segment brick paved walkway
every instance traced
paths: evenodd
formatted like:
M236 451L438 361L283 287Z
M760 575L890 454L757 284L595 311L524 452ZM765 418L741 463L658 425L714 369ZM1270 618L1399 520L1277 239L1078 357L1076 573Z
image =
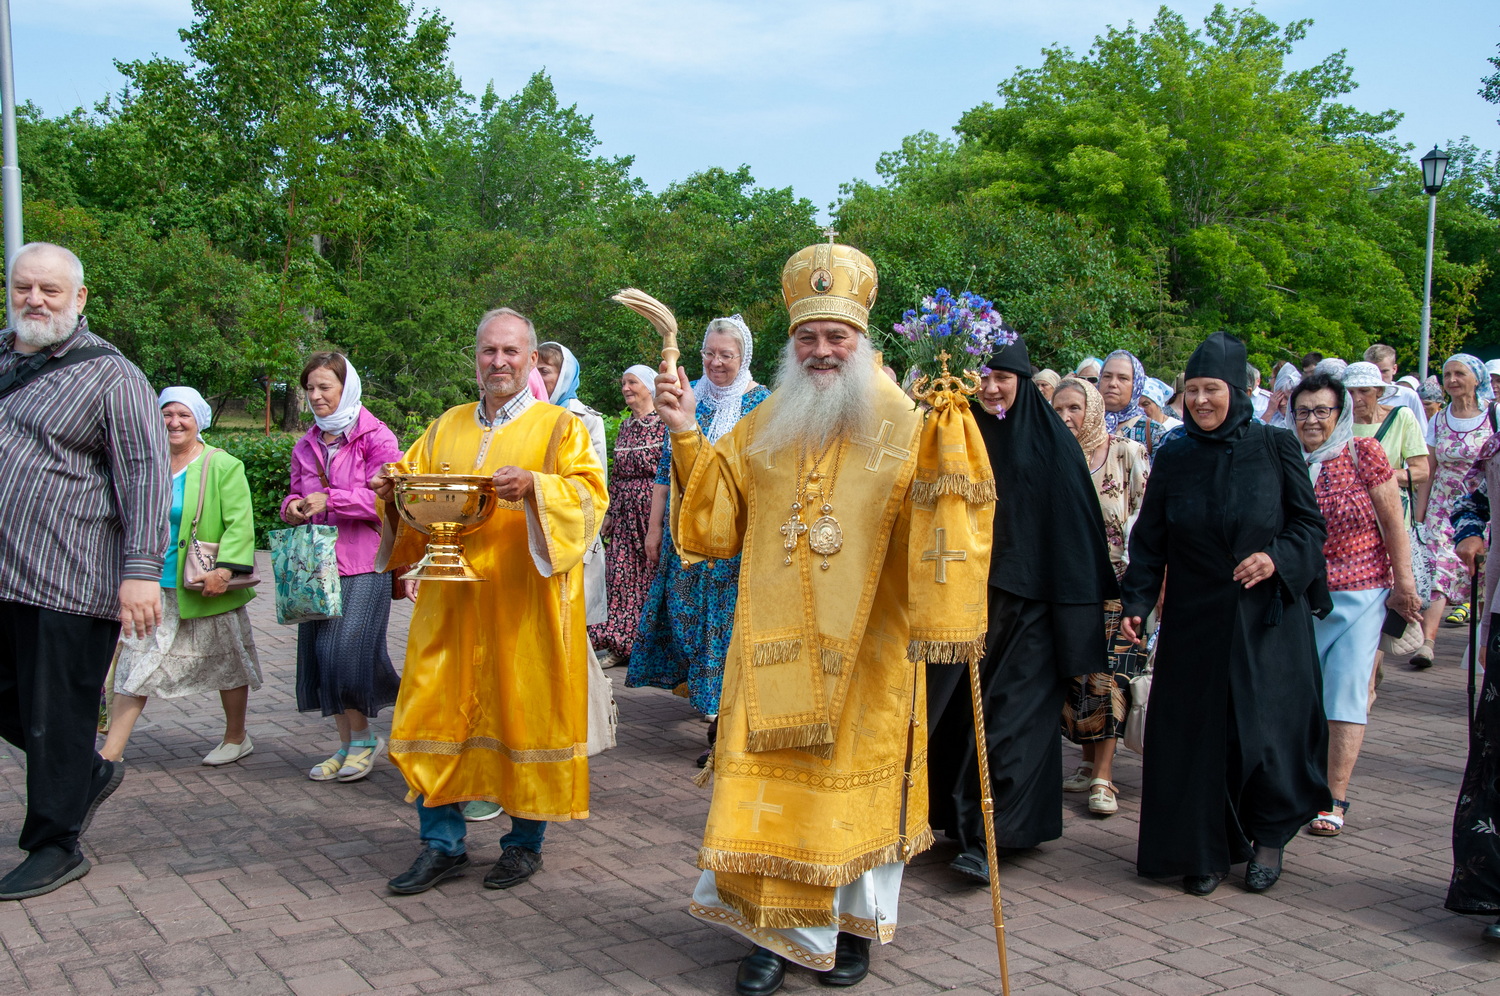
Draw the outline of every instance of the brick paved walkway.
M130 747L128 777L84 842L95 869L86 878L40 899L0 905L0 991L334 995L364 992L501 994L730 993L741 941L691 920L684 908L698 872L692 863L708 796L688 780L705 731L682 700L661 692L617 689L622 715L620 746L594 764L593 819L549 832L545 868L530 882L503 893L479 886L507 820L470 827L475 870L420 897L390 897L383 884L416 855L416 821L397 772L386 762L365 783L312 784L302 772L332 749L332 724L293 710L294 630L277 626L265 597L252 604L267 685L250 699L254 754L238 765L212 770L197 763L220 733L217 702L207 697L150 704ZM1132 874L1140 764L1130 755L1118 765L1121 813L1103 822L1087 816L1082 795L1068 796L1065 837L1003 867L1013 992L1036 994L1360 994L1500 993L1500 947L1478 942L1482 921L1452 916L1440 908L1448 877L1451 814L1462 767L1464 686L1455 663L1462 631L1446 630L1440 664L1426 674L1389 670L1356 776L1350 828L1337 840L1300 837L1289 847L1287 873L1268 895L1247 894L1232 880L1204 900ZM856 992L907 996L953 990L966 994L999 992L987 895L954 879L941 846L908 871L896 942L874 954L872 975ZM0 824L12 840L21 820L24 780L13 750L0 743ZM809 973L795 971L784 992L824 992ZM392 624L391 651L400 660L407 616L399 611Z

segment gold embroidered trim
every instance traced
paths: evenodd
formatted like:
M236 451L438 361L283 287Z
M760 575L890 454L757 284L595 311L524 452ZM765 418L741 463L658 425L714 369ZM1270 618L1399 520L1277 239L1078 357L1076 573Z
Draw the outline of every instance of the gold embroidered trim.
M737 911L711 908L692 901L689 908L690 915L704 921L722 924L736 931L752 941L808 968L817 971L827 971L834 967L836 954L819 955L788 941L783 935L757 928L746 921Z
M754 927L775 930L828 927L836 924L831 907L769 907L737 894L716 883L719 900L741 915Z
M871 939L883 944L890 943L894 938L896 925L892 923L882 923L878 924L872 920L847 914L841 914L838 921L840 931L854 934Z
M710 764L721 765L721 774L727 776L739 776L758 779L768 778L795 783L824 790L845 791L862 788L897 777L901 772L899 762L893 761L872 770L832 775L767 761L729 757L723 762L719 762L711 755Z
M792 748L808 750L814 747L831 745L835 736L830 723L813 723L798 726L748 731L746 751L754 753Z
M755 853L728 851L702 846L698 853L698 866L704 870L769 876L818 886L837 887L848 884L879 865L905 860L902 842L897 841L856 857L840 865L819 864L785 857Z
M459 743L434 740L391 740L388 747L391 754L425 754L445 756L458 756L469 750L487 750L500 753L513 763L557 763L587 756L587 743L579 743L563 748L519 750L507 747L497 739L489 737L471 737Z
M821 665L825 674L837 676L842 674L844 661L844 653L824 646L821 650Z
M915 504L927 506L934 505L939 497L947 495L959 495L969 504L980 505L998 500L994 478L977 481L970 480L965 474L943 474L933 481L914 480L910 486L909 495Z
M585 531L585 546L592 545L595 538L595 513L593 497L581 480L572 477L569 481L579 497L584 517Z
M803 642L800 638L790 638L755 644L753 651L753 665L760 666L793 662L801 657Z
M982 659L985 651L985 637L981 636L972 640L956 642L923 640L913 640L908 643L907 658L915 663L942 664L963 664Z

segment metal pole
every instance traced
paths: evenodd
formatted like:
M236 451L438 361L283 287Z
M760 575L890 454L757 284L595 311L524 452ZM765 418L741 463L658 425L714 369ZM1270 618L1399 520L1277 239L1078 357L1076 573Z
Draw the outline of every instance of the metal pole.
M10 269L13 258L23 243L23 227L21 193L21 179L19 171L15 106L15 88L13 66L10 10L8 0L0 0L0 153L3 157L3 163L0 167L0 202L3 206L3 228L5 272L7 289L10 283ZM9 294L7 293L7 324L13 324L13 317L9 313Z
M1435 220L1436 194L1429 195L1429 215L1428 219L1423 301L1421 323L1419 368L1420 374L1419 380L1424 384L1428 375L1430 337L1432 272Z

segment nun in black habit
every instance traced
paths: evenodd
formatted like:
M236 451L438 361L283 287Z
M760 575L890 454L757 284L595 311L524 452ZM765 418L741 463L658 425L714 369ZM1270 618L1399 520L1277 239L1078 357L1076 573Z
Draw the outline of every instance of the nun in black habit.
M1245 886L1254 892L1269 888L1280 875L1283 846L1309 821L1332 804L1326 780L1327 729L1312 621L1313 609L1331 609L1323 579L1325 527L1297 439L1291 432L1254 422L1246 386L1246 349L1238 339L1218 331L1197 348L1186 367L1185 436L1160 449L1130 542L1130 563L1122 581L1123 633L1133 638L1167 584L1146 731L1137 870L1152 878L1183 876L1185 891L1202 896L1212 892L1234 863L1248 861Z
M1062 836L1062 769L1058 721L1071 677L1098 671L1107 653L1101 603L1117 594L1100 507L1079 444L1033 383L1028 352L1020 338L988 358L987 377L1014 384L1014 397L1000 418L975 401L974 412L998 485L988 595L989 627L981 671L997 847L1014 852ZM930 821L963 848L951 867L977 880L988 881L971 704L966 668L935 664L928 668Z

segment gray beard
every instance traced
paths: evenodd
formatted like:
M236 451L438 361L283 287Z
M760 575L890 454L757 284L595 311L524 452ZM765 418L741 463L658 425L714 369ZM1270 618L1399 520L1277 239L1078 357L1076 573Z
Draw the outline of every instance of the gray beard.
M68 339L77 326L79 313L76 307L70 306L64 310L54 313L44 320L18 317L14 326L18 340L36 349L44 349Z
M789 340L782 354L774 384L775 402L764 421L757 426L755 443L774 451L820 451L833 441L848 439L869 431L873 418L874 376L885 376L874 364L874 351L867 338L861 335L853 353L830 382L820 386L806 367L796 361L795 342Z

